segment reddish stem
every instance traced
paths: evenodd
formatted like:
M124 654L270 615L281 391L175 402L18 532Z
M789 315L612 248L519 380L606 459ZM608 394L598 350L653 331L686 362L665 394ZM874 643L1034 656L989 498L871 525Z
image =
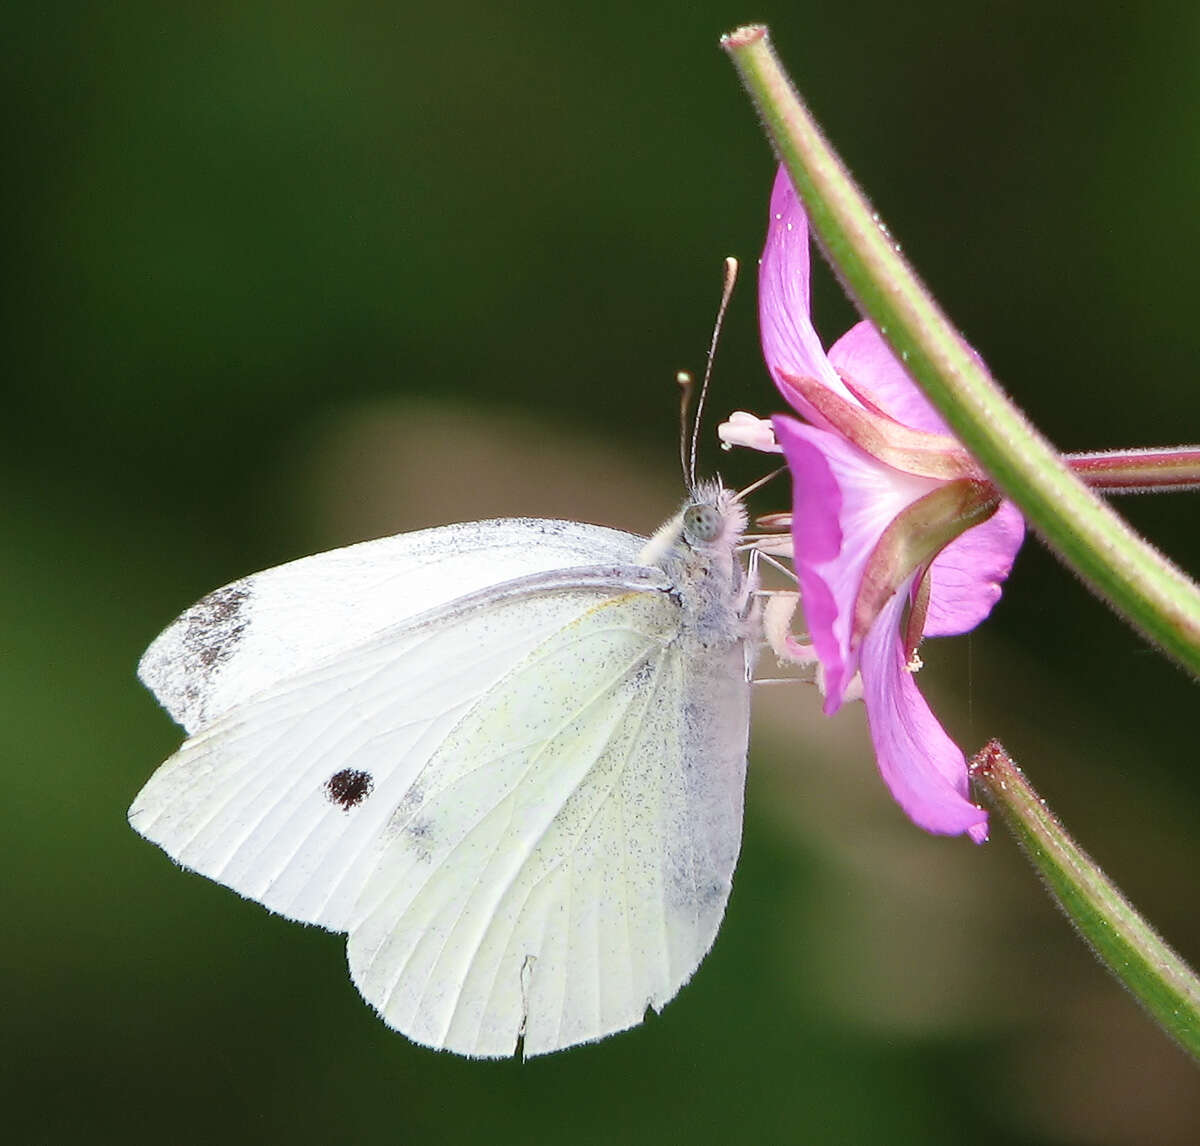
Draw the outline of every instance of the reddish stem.
M1067 462L1078 476L1092 488L1110 493L1200 489L1200 446L1158 449L1136 449L1065 455Z

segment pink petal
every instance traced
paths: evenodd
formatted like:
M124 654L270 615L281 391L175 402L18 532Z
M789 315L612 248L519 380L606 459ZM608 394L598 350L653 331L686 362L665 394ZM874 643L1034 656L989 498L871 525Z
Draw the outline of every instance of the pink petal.
M1019 511L1010 502L1003 502L991 518L969 530L949 544L935 559L931 568L930 598L924 628L925 636L947 636L968 632L985 619L1001 595L1003 581L1007 578L1025 534L1024 521Z
M814 378L845 396L849 395L826 356L810 318L810 281L809 236L807 216L794 192L785 169L781 166L777 173L771 199L768 233L759 269L759 309L761 340L766 364L790 401L794 394L780 382L779 372ZM810 418L810 411L793 401L801 415Z
M967 832L977 844L987 839L987 813L970 802L966 762L962 752L950 739L926 703L906 665L907 657L899 630L909 593L898 593L884 609L863 642L860 668L871 734L881 775L897 802L914 823L932 833L954 835Z
M805 620L813 644L825 671L825 712L831 714L841 706L845 690L859 663L852 632L854 609L866 565L885 528L903 509L939 485L935 480L908 475L883 464L834 433L778 415L772 420L793 480L792 536Z
M911 379L897 357L870 321L864 320L854 326L831 347L828 356L832 365L854 385L861 386L884 412L903 425L928 432L948 435L952 432L932 405Z

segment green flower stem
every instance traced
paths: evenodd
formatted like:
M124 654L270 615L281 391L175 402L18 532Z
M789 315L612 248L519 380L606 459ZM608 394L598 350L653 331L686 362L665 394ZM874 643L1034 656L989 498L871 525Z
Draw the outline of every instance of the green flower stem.
M1107 968L1132 992L1148 1012L1184 1049L1200 1062L1200 979L1133 908L1096 864L1076 845L1000 744L991 740L971 761L971 777L1004 819L1062 909Z
M1064 459L1078 477L1090 487L1110 493L1185 490L1200 488L1200 447L1181 447L1172 449L1127 450L1064 455Z
M757 108L830 259L858 306L875 324L961 440L1024 514L1027 520L1092 588L1192 673L1200 675L1200 590L1143 540L1077 478L1006 397L927 292L797 96L769 44L765 27L740 28L722 40Z

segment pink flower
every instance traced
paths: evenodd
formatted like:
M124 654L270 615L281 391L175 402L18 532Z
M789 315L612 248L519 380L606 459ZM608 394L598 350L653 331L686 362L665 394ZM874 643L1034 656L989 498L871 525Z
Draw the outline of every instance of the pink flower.
M792 533L795 565L809 640L822 669L826 713L836 712L858 673L880 771L897 802L917 825L937 834L967 833L979 843L987 837L987 814L970 801L965 758L925 703L914 680L920 638L965 633L984 620L997 600L1024 535L1022 516L998 494L912 381L874 326L863 320L824 352L810 319L808 224L785 171L781 167L772 193L769 230L759 274L761 336L766 363L782 393L805 421L777 414L771 424L793 477ZM742 415L724 427L726 442L765 447L764 423L753 424Z

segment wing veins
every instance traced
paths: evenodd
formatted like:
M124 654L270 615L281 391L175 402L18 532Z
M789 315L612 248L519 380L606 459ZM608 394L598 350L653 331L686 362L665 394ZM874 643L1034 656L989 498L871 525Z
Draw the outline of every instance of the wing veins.
M561 723L549 736L545 737L539 742L540 746L536 752L531 756L528 763L521 776L512 784L512 791L516 789L545 750L562 732L565 728L591 707L599 696L611 690L611 686L628 673L628 667L624 667L613 676L610 684L597 690L592 697L583 703L565 719ZM450 861L455 854L486 821L499 809L501 805L497 804L487 811L468 828L461 837L450 849L442 860L440 866ZM449 791L463 781L480 770L485 765L481 764L471 769L471 771L456 779L454 784L444 786L421 802L420 808L414 809L414 816L427 805L434 796L440 796ZM389 1000L416 949L406 959L397 973L393 975L387 990L387 996ZM492 763L503 757L528 748L530 744L523 744L515 748L489 757L487 763ZM384 935L376 945L367 961L372 962L388 936ZM386 900L387 895L376 897L376 907L372 909L372 913L378 909L378 904ZM456 925L461 917L461 910L450 930ZM512 792L501 802L508 802L511 798ZM445 942L439 951L439 959L444 946ZM526 662L523 661L521 667L525 668ZM420 997L424 998L424 987ZM491 855L494 859L495 847Z
M377 845L387 825L380 831L364 839L360 846L354 850L337 881L330 888L322 902L319 914L324 915L329 905L343 889L343 885L348 876L356 867L366 853ZM466 709L457 718L450 731L445 735L450 735L466 717L476 701L464 701L460 707ZM413 754L417 755L424 751L421 746L435 723L431 721L418 739L413 749ZM423 768L413 778L404 795L419 781ZM436 744L426 757L426 762L436 751ZM393 810L392 817L399 808L398 803Z
M270 783L270 776L264 777L261 771L251 768L243 770L240 783L231 791L222 804L208 812L207 816L194 828L186 843L179 848L180 852L187 850L232 803L257 784L265 789ZM292 789L281 785L280 792L264 813L255 820L245 829L221 862L221 871L225 870L236 858L238 854L278 807L291 797ZM330 714L319 732L322 739L337 723L337 716ZM284 714L262 726L265 732L273 726L291 722L290 714ZM277 831L261 843L258 855L278 836ZM336 695L345 696L357 687L357 681L355 685L342 687ZM210 739L206 734L217 726L213 725L199 735L205 739ZM188 787L189 792L198 785L198 781ZM305 767L306 772L316 761L311 761ZM289 694L277 694L280 699Z
M658 572L636 566L607 568L597 566L559 571L558 583L547 587L545 573L514 579L431 610L384 632L389 640L394 633L411 630L416 641L405 653L416 653L438 635L439 621L462 612L475 611L496 601L580 589L611 587L618 574L637 574L629 579L633 584L652 579L641 575ZM191 848L196 841L223 812L257 782L264 787L268 784L256 770L247 769L241 782L194 827L186 842L176 849L181 853ZM270 807L244 830L231 848L227 847L219 869L223 873L270 815L290 797L285 787ZM386 662L368 674L339 689L337 695L344 697L385 672L389 666ZM346 651L310 667L303 675L317 672L344 659ZM310 831L272 878L272 885L311 836ZM193 743L212 738L216 723L203 729L191 739ZM175 798L194 790L204 780L202 775L180 792ZM639 583L635 589L620 581L625 591L654 592ZM275 831L258 849L259 856L279 834ZM292 717L282 711L273 724L286 724ZM332 714L321 732L325 734L338 718ZM395 725L396 729L417 725L421 721L415 720ZM383 635L377 634L359 648L385 639ZM286 691L277 691L273 698L282 700L290 694ZM494 687L512 674L504 674Z
M595 689L590 697L578 705L555 729L549 736L542 738L536 751L530 756L521 776L513 783L511 792L505 801L510 801L512 796L533 767L553 742L558 739L566 728L595 705L598 699L611 693L615 685L628 675L633 666L648 655L643 651L634 659L611 676L605 684ZM467 905L465 900L452 924L448 929L418 997L418 1007L426 994L443 957L451 935L460 922ZM498 810L497 806L476 821L450 850L442 861L443 866L468 841L472 834ZM390 979L386 997L389 1001L416 951L415 946L407 957L399 970ZM530 852L536 848L536 843L533 848L528 849L517 870L506 882L496 902L503 898L528 859ZM576 638L577 643L598 635L620 629L623 626L609 625L599 631ZM503 839L503 832L493 847L486 868L492 862ZM478 771L485 765L481 764L472 769L470 773L456 780L455 784ZM372 961L386 938L376 945L372 956ZM475 946L472 960L482 944L482 936ZM453 784L438 790L438 796L450 790ZM510 753L502 753L492 757L489 762L492 762ZM513 808L509 808L508 826L512 823ZM566 798L568 799L579 789L577 784ZM455 1014L461 997L461 992L455 1004ZM527 744L519 746L518 751L528 748ZM443 1032L443 1038L449 1027L449 1022ZM526 668L528 663L523 661L521 667ZM558 808L566 804L565 798ZM472 886L478 887L478 881ZM538 836L539 843L543 836ZM634 697L628 702L632 704Z
M671 947L667 922L668 918L666 880L660 866L660 881L659 885L660 901L659 918L661 922L663 960L665 965L665 980L669 985L673 978ZM664 803L660 800L659 809L659 839L666 839L666 827L664 819ZM674 667L679 662L672 662ZM686 793L686 783L683 789Z
M653 685L646 692L641 712L638 717L638 731L631 739L631 747L624 760L614 771L614 775L606 793L597 802L597 806L577 836L577 840L582 840L605 805L611 798L622 780L632 754L640 743L642 730L653 699L658 691L661 669L659 665L655 665ZM514 912L514 919L506 937L503 949L507 950L508 944L519 923L520 918L533 895L547 880L557 873L564 862L573 863L576 849L573 848L567 857L550 866L546 872L531 884L519 909ZM502 902L520 875L532 854L546 836L543 832L507 882L496 903ZM501 966L497 965L487 997L489 1005L497 987ZM624 906L626 929L630 942L629 947L632 952L632 937L629 929L628 900L624 898ZM461 993L456 1002L445 1030L449 1030L461 1004ZM635 696L629 698L626 713L632 708L639 698ZM486 931L474 948L476 955L486 937ZM578 784L561 804L565 807L567 801L578 791ZM619 800L621 815L624 834L624 809ZM623 851L622 867L623 873L627 871ZM568 881L568 894L570 889L570 881ZM561 1034L561 1015L559 1030Z
M612 683L620 680L629 670L625 668L618 671L609 684L600 688L548 736L533 738L486 756L476 757L478 762L455 778L453 782L431 791L429 795L422 803L422 808L433 798L449 792L455 787L472 778L476 773L517 752L521 752L536 745L544 746L560 735L563 730L589 708L601 696L611 690ZM552 654L546 653L531 659L524 660L489 688L488 692L503 685L517 672L535 668ZM621 631L637 633L637 630L615 624L585 634L573 637L568 648L589 641L596 636ZM481 694L459 721L465 720L478 702L484 698ZM457 725L447 733L447 739L457 729ZM638 659L644 658L647 654L641 653ZM531 763L537 760L536 756L531 759ZM561 647L555 654L561 653Z
M541 573L514 579L462 597L409 619L399 625L377 634L358 648L392 638L396 634L410 630L418 641L405 652L417 652L437 636L443 619L461 619L463 614L473 612L501 601L581 589L621 588L633 592L654 592L656 587L645 584L662 576L658 570L636 566L593 566L555 571L553 584L547 586L546 582L552 575ZM365 677L339 690L342 696L356 690L386 671L391 666L382 664ZM313 673L328 665L341 661L347 655L344 651L306 670ZM185 846L190 847L218 813L211 813L195 831ZM227 865L255 831L254 825L242 837L223 864ZM255 775L250 775L228 798L222 808L252 785ZM286 791L256 823L261 825L286 797ZM489 691L511 676L511 671L489 686ZM396 725L397 729L420 723L412 721ZM204 737L213 725L197 734ZM281 692L277 696L282 697L288 694Z

